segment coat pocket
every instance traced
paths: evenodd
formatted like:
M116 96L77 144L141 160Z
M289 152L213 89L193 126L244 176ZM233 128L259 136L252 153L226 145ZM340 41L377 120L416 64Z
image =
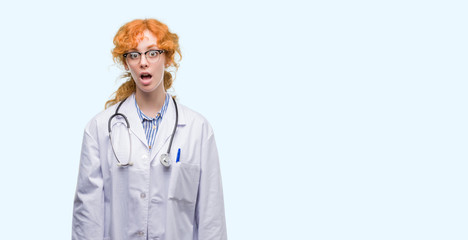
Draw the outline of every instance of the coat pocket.
M200 166L191 164L183 163L178 162L172 165L171 176L168 192L168 198L174 200L190 203L195 203L198 191L199 180L200 174Z

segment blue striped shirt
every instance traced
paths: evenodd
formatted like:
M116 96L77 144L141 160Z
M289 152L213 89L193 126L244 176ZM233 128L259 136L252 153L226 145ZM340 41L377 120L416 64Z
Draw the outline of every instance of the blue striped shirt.
M149 117L144 114L140 109L137 103L135 97L135 104L136 108L144 129L148 143L149 148L151 149L154 143L158 130L160 124L169 104L170 96L167 92L166 95L165 101L161 109L156 115L154 118Z

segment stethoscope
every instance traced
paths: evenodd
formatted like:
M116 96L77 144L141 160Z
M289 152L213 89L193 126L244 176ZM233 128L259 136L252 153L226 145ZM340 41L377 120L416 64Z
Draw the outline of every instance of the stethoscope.
M124 114L118 112L120 107L126 99L124 99L118 106L116 109L115 113L110 117L108 123L108 127L109 137L114 155L118 163L118 166L124 167L133 165L133 162L131 160L131 152L132 146L131 144L130 125L127 118ZM129 159L128 163L122 163L117 156L116 152L115 151L114 146L111 135L112 135L111 124L112 119L117 116L122 116L126 123L130 146ZM172 99L174 103L176 114L176 119L169 145L166 152L160 156L160 161L163 166L168 167L171 165L172 161L170 156L170 152L174 137L177 128L178 122L178 111L177 104L174 98L172 98Z

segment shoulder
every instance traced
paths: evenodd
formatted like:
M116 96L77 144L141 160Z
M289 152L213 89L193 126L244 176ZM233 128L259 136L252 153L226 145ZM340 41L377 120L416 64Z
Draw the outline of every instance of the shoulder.
M85 133L91 134L92 136L96 136L100 130L104 129L104 127L107 127L107 124L110 117L114 114L116 109L118 105L118 103L116 104L111 106L106 109L105 109L98 113L89 120L85 127Z
M212 135L213 133L213 129L209 121L200 113L178 102L177 103L179 113L180 111L181 119L181 123L184 123L188 126L193 129L197 129L201 130L203 135L208 136Z

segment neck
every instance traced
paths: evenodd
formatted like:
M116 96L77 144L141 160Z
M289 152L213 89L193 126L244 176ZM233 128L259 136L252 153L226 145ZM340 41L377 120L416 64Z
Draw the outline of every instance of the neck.
M140 109L146 116L151 117L155 117L156 115L161 109L164 103L165 99L166 92L162 89L160 90L159 88L154 91L149 93L144 92L140 91L137 87L135 95L136 101Z

